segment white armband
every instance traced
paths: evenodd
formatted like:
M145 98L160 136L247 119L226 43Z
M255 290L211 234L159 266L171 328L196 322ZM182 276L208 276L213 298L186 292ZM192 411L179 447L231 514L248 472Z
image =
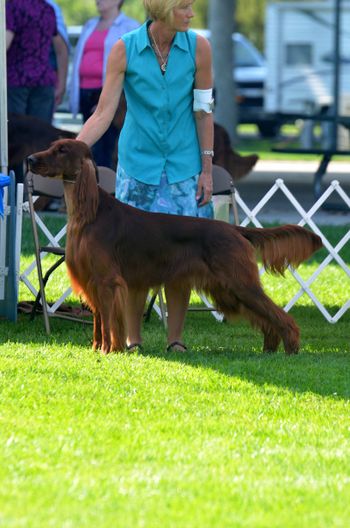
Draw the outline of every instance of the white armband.
M207 90L199 89L194 89L193 92L194 96L193 107L194 112L203 111L207 113L212 113L214 105L214 100L212 94L212 89L205 89Z

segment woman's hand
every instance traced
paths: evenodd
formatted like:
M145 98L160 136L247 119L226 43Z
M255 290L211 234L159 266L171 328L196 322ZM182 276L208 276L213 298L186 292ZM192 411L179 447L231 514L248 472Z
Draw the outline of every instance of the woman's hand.
M212 174L211 171L202 171L199 177L196 195L196 199L199 207L203 206L210 202L212 196L213 186Z

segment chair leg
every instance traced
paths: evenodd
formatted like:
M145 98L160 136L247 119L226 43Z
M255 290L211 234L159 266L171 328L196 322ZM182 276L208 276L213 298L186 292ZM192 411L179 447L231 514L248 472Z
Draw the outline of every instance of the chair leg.
M157 297L157 293L154 293L151 298L148 305L147 309L144 315L144 320L145 322L149 322L152 310L155 303Z
M234 221L235 225L239 225L239 217L237 203L235 197L235 188L232 184L231 189L231 201L233 213Z
M164 300L162 289L160 287L159 291L155 292L152 296L148 304L147 310L146 311L144 315L144 320L145 322L149 322L151 314L155 304L158 295L159 302L159 306L156 310L158 314L162 320L164 325L164 328L167 329L167 315L166 304Z
M39 243L39 239L35 219L35 214L33 201L32 194L33 186L32 181L28 180L28 199L31 221L34 240L35 252L35 256L36 260L39 283L39 290L41 293L43 312L44 321L46 332L49 336L50 332L50 326L45 293L45 286L43 280L41 261L40 254Z
M159 304L162 319L163 323L165 329L167 329L167 313L166 306L163 295L163 291L161 287L158 292Z
M54 265L50 267L43 278L43 289L45 289L45 287L51 274L64 262L65 258L64 256L63 256L58 259ZM40 303L40 300L42 296L41 292L41 288L40 288L34 302L30 318L32 321L34 318Z

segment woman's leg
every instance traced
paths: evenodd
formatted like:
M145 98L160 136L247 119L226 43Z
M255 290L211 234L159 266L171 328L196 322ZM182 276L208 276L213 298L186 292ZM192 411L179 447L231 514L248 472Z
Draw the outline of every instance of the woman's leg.
M126 304L126 309L125 313L127 326L127 345L140 344L142 343L141 330L142 324L145 305L148 292L148 289L144 290L136 289L129 288L128 292L128 296Z
M30 88L24 87L13 87L9 86L7 89L7 105L8 113L21 114L27 114L27 109L29 96L30 92Z
M167 304L168 318L168 344L176 342L182 343L182 334L186 315L188 308L191 290L190 287L184 286L180 287L178 284L170 285L169 284L165 286L165 292ZM184 347L180 345L174 345L173 349L183 351Z
M54 86L39 86L33 87L30 90L29 96L27 104L27 114L34 116L47 122L51 124L52 120L53 109L55 105L55 95Z

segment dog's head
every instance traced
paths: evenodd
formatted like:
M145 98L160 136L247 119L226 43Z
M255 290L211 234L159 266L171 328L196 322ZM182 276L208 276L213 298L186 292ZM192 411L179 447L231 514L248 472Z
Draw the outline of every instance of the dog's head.
M49 149L32 154L27 159L28 169L32 172L45 177L60 178L64 180L75 180L82 170L83 164L87 162L93 163L91 153L89 147L82 141L71 139L63 139L53 142Z

